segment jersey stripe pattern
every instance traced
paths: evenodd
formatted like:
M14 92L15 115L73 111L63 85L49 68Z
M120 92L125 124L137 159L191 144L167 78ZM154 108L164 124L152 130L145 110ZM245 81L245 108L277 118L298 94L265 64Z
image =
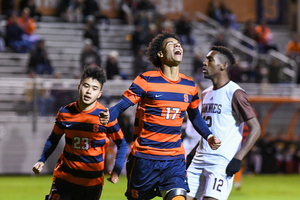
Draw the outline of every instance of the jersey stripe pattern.
M87 187L99 185L103 185L104 181L104 162L105 154L111 137L111 139L117 144L123 140L123 134L117 121L117 120L111 122L105 126L102 126L98 116L100 111L104 111L105 107L97 102L95 107L88 111L80 111L76 101L60 109L57 115L56 122L53 129L53 133L60 135L65 134L65 144L64 149L54 170L53 177L62 179L75 184ZM123 166L117 166L121 170Z
M184 148L181 139L181 128L186 111L188 107L194 109L198 107L199 103L199 99L194 81L190 78L180 73L178 81L171 81L160 71L150 71L139 75L133 82L129 89L124 92L122 98L134 104L138 103L135 122L135 139L132 145L132 154L138 157L160 160L170 160L178 158L184 158Z

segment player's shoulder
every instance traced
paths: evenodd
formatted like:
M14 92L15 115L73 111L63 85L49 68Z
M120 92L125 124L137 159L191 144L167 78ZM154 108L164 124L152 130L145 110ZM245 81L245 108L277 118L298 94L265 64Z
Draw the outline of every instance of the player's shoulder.
M66 112L70 113L74 113L77 109L77 107L76 102L73 102L71 103L61 107L59 110L60 113L68 113Z
M181 80L180 82L185 84L186 85L192 86L196 86L196 85L193 79L190 77L184 74L180 73L179 72L179 76Z

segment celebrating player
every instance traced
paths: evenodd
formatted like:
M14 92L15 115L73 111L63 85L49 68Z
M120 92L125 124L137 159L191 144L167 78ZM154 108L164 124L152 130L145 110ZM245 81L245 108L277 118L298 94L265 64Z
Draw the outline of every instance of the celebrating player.
M172 33L164 32L158 35L150 42L147 52L148 60L156 67L161 69L158 71L151 71L143 73L136 77L129 89L124 92L122 97L118 104L108 110L100 113L100 122L104 124L117 118L118 115L129 107L138 103L135 122L135 139L131 148L131 153L126 165L127 171L128 187L126 193L127 199L134 200L150 199L156 196L161 196L166 200L170 200L174 199L179 200L186 198L186 193L189 189L186 178L185 161L185 154L181 139L181 127L186 110L190 119L196 129L208 142L211 149L216 149L221 145L221 141L210 132L198 109L199 99L195 85L192 79L180 73L179 72L179 64L182 62L183 50L178 38Z
M117 144L118 150L116 157L115 165L108 180L113 183L118 182L118 178L124 165L127 149L127 145L117 120L111 122L104 126L99 123L98 113L106 108L96 100L102 95L102 88L106 78L104 71L101 67L91 65L85 68L78 87L79 95L79 99L75 102L61 108L58 113L54 127L51 134L47 140L40 158L33 168L34 173L39 174L42 170L45 162L54 150L63 134L65 134L65 144L63 153L61 154L54 170L52 187L50 193L46 199L53 200L57 200L61 199L66 200L99 200L104 182L104 161L106 152L110 138Z
M228 198L233 184L233 176L240 168L242 159L252 147L260 135L260 126L255 114L250 104L247 96L244 90L235 83L229 80L228 73L229 69L235 62L234 56L228 48L220 46L213 46L204 61L203 72L205 78L211 79L213 85L203 91L201 107L201 113L209 128L222 142L222 146L215 151L210 150L208 142L202 138L196 150L196 153L187 171L188 177L188 183L191 191L188 194L188 200L196 199L215 200L223 200ZM250 131L243 145L241 147L244 123L245 121Z

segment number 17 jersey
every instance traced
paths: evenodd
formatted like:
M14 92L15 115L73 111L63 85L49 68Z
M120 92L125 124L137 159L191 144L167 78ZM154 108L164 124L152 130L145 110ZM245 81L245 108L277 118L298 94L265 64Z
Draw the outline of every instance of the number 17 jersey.
M185 154L181 139L182 131L181 129L183 121L187 108L196 109L199 104L199 99L194 81L190 78L180 73L178 81L173 81L169 79L160 71L150 71L139 75L133 82L129 89L125 91L122 97L125 101L130 101L132 105L138 103L135 122L135 140L132 145L131 151L134 156L151 159L160 160L170 160L180 158L185 158Z

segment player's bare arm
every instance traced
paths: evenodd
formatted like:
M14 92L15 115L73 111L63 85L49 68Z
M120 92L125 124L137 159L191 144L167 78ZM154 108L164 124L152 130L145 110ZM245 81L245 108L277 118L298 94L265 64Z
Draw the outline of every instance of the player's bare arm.
M42 170L44 166L44 162L37 162L33 167L32 169L35 174L39 174Z
M253 146L259 137L261 132L261 128L257 118L255 117L252 118L245 122L249 128L249 133L244 143L241 148L234 157L235 158L239 160L242 160L244 157L249 151Z
M219 140L216 136L212 135L210 135L207 139L207 141L208 143L211 148L211 149L215 150L218 149L221 145L221 140Z
M110 116L108 108L107 108L103 111L99 112L99 116L100 122L103 126L104 125L108 124Z

